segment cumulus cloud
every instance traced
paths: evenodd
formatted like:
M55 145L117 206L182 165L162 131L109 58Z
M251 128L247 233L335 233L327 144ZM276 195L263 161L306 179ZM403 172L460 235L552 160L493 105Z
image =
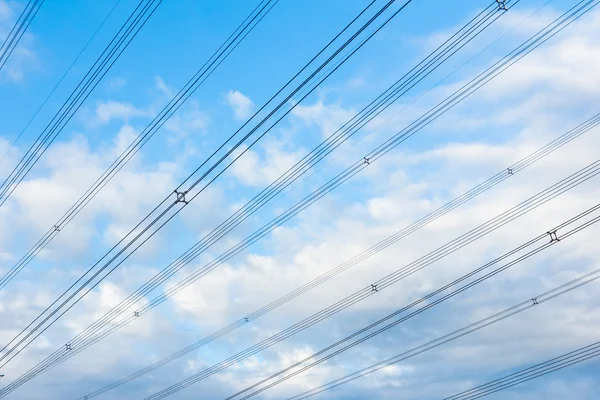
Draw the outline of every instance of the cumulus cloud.
M254 104L251 99L240 92L235 90L229 90L226 95L226 99L227 103L232 109L234 113L235 118L239 120L244 120L250 117L254 110Z
M96 105L94 123L100 125L108 124L114 120L122 120L126 122L130 119L137 117L150 116L149 111L140 109L129 103L112 100L100 102Z
M498 91L484 92L440 120L438 125L419 134L258 243L194 283L121 334L116 334L20 390L24 397L35 398L81 396L92 388L114 381L216 331L315 278L432 211L589 117L590 89L581 84L576 75L591 75L596 53L595 30L588 25L584 42L566 37L540 51L525 70L501 76ZM229 357L383 277L596 160L600 141L597 128L456 210L306 294L173 363L109 394L112 399L143 397ZM399 391L408 397L437 398L453 394L507 370L539 362L598 339L594 336L600 329L595 284L524 314L335 390L331 398L397 398ZM192 387L207 397L222 398L314 352L494 258L594 204L600 196L597 177L480 240L321 323ZM457 297L265 393L266 397L288 397L403 351L597 268L600 260L595 239L600 228L598 224ZM9 374L15 375L27 368L144 282L155 269L163 267L198 235L224 219L249 191L270 183L305 153L274 140L247 152L231 169L231 178L182 213L186 218L170 234L161 250L140 265L129 266L88 296L81 309L37 344ZM109 149L95 151L81 136L54 148L46 166L51 173L29 180L32 185L8 206L37 221L68 203L104 167L123 138L135 134L134 128L126 124ZM85 226L97 215L103 216L99 228L109 241L118 237L175 185L173 168L144 164L141 160L92 205ZM18 296L0 298L0 319L13 322L0 330L0 340L6 340L54 296L53 289L76 275L74 270L40 268L38 277L20 280ZM515 398L592 398L599 389L590 372L582 371L566 380L557 375L542 385L514 389L508 394ZM328 135L352 115L352 107L321 101L297 108L295 119ZM243 226L250 233L298 199L284 195L269 206L268 214ZM206 252L161 289L167 289L220 254L220 247ZM0 208L0 251L12 252L2 234L18 226L10 214ZM426 106L457 86L452 81L424 100ZM567 93L571 102L568 108L541 99ZM308 193L326 180L318 174L302 188ZM68 240L88 242L79 232ZM53 283L37 288L41 278ZM227 237L225 249L237 242ZM505 114L507 108L527 112ZM580 62L568 62L567 52ZM380 140L393 131L383 130ZM47 199L35 195L47 191Z
M264 155L262 156L256 151L252 149L247 150L243 146L231 155L234 158L241 154L245 149L246 151L231 167L231 174L236 177L239 181L245 185L254 186L261 186L270 183L284 173L295 164L300 159L304 152L302 149L291 151L286 151L282 142L275 140L270 140L262 148Z

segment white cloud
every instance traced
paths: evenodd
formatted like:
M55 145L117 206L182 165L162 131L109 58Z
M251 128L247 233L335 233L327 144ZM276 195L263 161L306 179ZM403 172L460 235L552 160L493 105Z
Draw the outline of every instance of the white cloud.
M34 49L36 42L36 38L31 32L29 28L23 35L19 43L14 49L8 60L0 72L0 77L4 76L9 80L15 82L23 81L27 72L32 69L39 67L39 61L37 52ZM13 3L4 0L0 0L0 37L2 41L7 37L21 11L25 4Z
M123 77L119 76L118 76L108 79L107 84L106 82L107 87L111 90L116 91L123 88L127 83L127 79Z
M474 96L463 107L440 119L439 124L422 132L253 247L213 271L138 322L35 381L18 391L24 398L79 397L88 390L118 379L211 333L305 283L440 206L588 117L593 91L580 82L580 75L596 81L592 69L598 48L593 40L581 41L571 38L541 50L524 70L504 75L497 91ZM600 138L596 129L464 206L323 285L180 360L108 395L114 399L144 397L256 343L432 250L596 159ZM337 389L332 397L396 398L399 389L409 397L439 398L512 368L541 361L594 340L600 326L595 285L479 333ZM439 262L318 325L247 360L202 383L205 397L222 398L304 357L493 258L595 203L600 196L597 178ZM292 395L402 351L600 266L596 239L600 226L595 226L458 297L264 394L268 398ZM197 236L229 215L232 204L240 204L251 190L236 184L260 187L275 179L304 153L272 140L245 154L231 170L232 176L182 212L183 220L146 264L122 269L86 298L82 307L46 336L9 371L12 377L40 358L140 284ZM124 125L108 149L92 149L82 136L52 148L44 175L30 178L22 193L0 210L0 251L13 253L2 233L44 221L63 210L135 133L134 127ZM175 185L176 165L148 164L142 156L103 193L61 243L63 249L104 237L112 242ZM40 269L35 279L22 279L11 302L0 300L0 319L14 322L0 331L0 340L8 338L54 296L53 289L78 276L73 268ZM557 375L542 386L509 391L510 398L593 398L599 385L583 374L566 381ZM353 114L350 108L321 101L297 109L295 120L329 134ZM246 223L242 232L250 232L297 199L283 196L268 207L266 216ZM188 273L201 267L221 252L213 248L186 269ZM425 102L433 102L457 85L455 81L433 93ZM301 188L310 192L324 177L318 175ZM100 215L102 222L100 235L89 222ZM561 107L560 96L571 99L567 108ZM560 54L567 54L580 61L571 63ZM597 36L592 25L587 32ZM231 237L221 243L234 244Z
M229 90L226 95L227 104L233 109L235 118L239 120L244 120L248 118L252 115L255 106L251 99L240 92L235 90Z
M252 149L247 150L230 168L231 174L245 185L254 186L262 186L268 184L276 179L294 165L302 156L304 152L302 149L294 151L285 151L282 142L275 140L269 140L262 147L264 154L263 158L257 152ZM242 146L232 154L232 158L236 157L247 148Z
M112 100L108 100L110 101L98 102L96 106L94 123L100 125L107 124L114 120L121 120L128 122L130 118L141 117L146 117L152 115L149 111L140 109L129 103Z

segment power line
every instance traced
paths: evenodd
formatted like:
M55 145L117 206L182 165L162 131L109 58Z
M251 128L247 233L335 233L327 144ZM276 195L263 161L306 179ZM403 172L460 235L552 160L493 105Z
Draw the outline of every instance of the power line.
M331 389L350 382L377 371L433 349L474 332L527 310L536 307L585 285L595 281L600 278L600 268L591 272L543 293L531 297L521 302L461 328L438 338L401 353L365 368L332 381L328 383L294 396L285 400L302 400Z
M300 287L257 310L204 338L119 380L87 394L88 399L109 391L175 360L255 320L331 279L399 241L484 192L491 189L506 179L566 144L580 135L600 123L600 113L584 123L555 139L541 148L467 192L378 243L366 250Z
M497 75L500 68L506 69L516 57L522 57L558 32L571 22L567 21L574 17L575 19L584 14L576 14L582 11L587 12L586 8L587 4L573 12L575 7L570 10L561 17L551 23L518 48L507 56L494 66L485 71L489 74L495 73ZM87 340L89 335L78 336L74 339L78 345L86 347L98 341L135 319L148 310L158 305L175 292L170 290L170 292L160 296L153 300L142 309L138 310L125 319L119 322L86 343L82 344L82 340ZM54 354L44 361L37 367L38 371L49 368L53 363L60 358L69 358L75 352L69 351L67 354L63 349L59 349ZM472 82L476 81L480 84L486 78L485 74L481 74L463 88L463 94L467 92L466 96L470 95L472 92L464 91L465 87L471 89L475 87ZM197 274L178 285L173 290L179 290L189 284L195 279L199 279ZM315 201L315 196L309 197L308 202L304 202L305 206L311 204L310 200ZM294 214L288 213L282 217L291 218ZM212 263L208 266L215 268L218 264ZM230 253L223 255L229 257L236 254ZM300 212L296 206L296 210L292 209L291 212ZM266 227L272 229L275 225L272 224ZM37 372L31 371L32 376L36 376ZM390 150L393 147L388 147L384 153ZM94 329L98 327L102 327L102 324L98 324ZM222 262L222 258L218 260L214 262ZM397 135L403 134L407 133L403 131ZM441 105L448 105L446 101ZM425 125L421 125L418 129L420 129ZM444 109L444 112L451 108ZM324 190L329 188L326 185ZM242 251L239 248L234 250ZM199 273L208 272L205 270ZM364 164L361 159L360 164ZM447 100L453 98L450 96ZM453 100L458 99L455 96ZM264 230L262 235L266 234ZM323 191L320 192L322 197ZM459 101L466 97L462 97ZM257 236L254 240L258 240ZM569 16L569 12L572 12Z
M596 342L591 344L538 364L507 375L503 377L452 396L446 398L443 400L458 400L477 399L488 395L548 374L590 359L600 355L600 342Z
M192 179L212 157L212 155L199 167L174 191L173 196L168 196L95 264L69 288L4 347L0 360L4 366L78 302L82 298L123 262L201 193L205 188L219 176L244 153L240 154L222 170L216 174L208 184L195 193L192 192L198 184L204 180L216 167L230 156L232 152L265 123L274 113L287 104L290 99L329 63L375 21L379 19L395 0L391 0L383 6L314 71L257 125L229 150L212 166L184 190L182 186ZM379 25L377 29L362 40L364 44L369 40L407 6L412 0L408 0L394 11ZM273 97L275 97L292 81L311 64L313 60L321 54L363 14L367 11L376 0L372 1L354 20ZM103 276L94 282L97 277L142 238L141 242L126 255ZM109 261L91 275L86 281L79 285L95 267L108 257ZM274 123L250 145L244 151L249 149L275 125ZM155 230L146 234L156 223L161 223ZM132 240L124 245L120 245L130 236L134 236ZM151 220L149 224L142 228L143 223L147 220ZM254 114L256 115L264 109L269 102ZM70 290L79 284L75 291L69 294ZM110 255L115 249L119 249L111 258ZM54 310L50 311L52 307L61 301ZM217 154L224 144L212 154ZM251 117L243 126L247 124L255 117ZM73 300L80 292L85 292L80 296ZM327 78L326 75L317 85ZM309 95L317 86L310 91L305 97ZM353 53L344 58L347 60ZM230 138L235 137L235 132ZM286 114L290 112L294 105ZM161 209L164 204L165 208Z
M25 7L3 43L0 47L0 72L15 49L34 18L39 10L44 1L45 0L30 0Z
M109 18L113 13L116 7L117 7L121 0L117 0L112 8L88 41L76 57L53 88L33 115L29 120L25 126L17 136L12 142L7 150L0 160L0 165L2 164L6 157L14 147L17 142L22 136L41 110L63 81L79 59L88 47Z
M24 155L5 180L0 186L0 207L4 204L13 192L53 142L59 134L121 55L160 5L163 0L141 0L133 12L123 24L117 33L73 91L38 137Z
M350 295L251 347L187 378L145 399L146 400L154 400L165 397L188 386L198 382L239 362L314 325L367 298L380 292L386 288L436 262L527 213L535 209L563 193L579 185L600 173L600 159L515 206L431 252L378 280L369 284Z
M332 358L424 312L502 272L539 253L600 221L600 214L589 220L584 220L596 214L600 208L599 204L526 242L512 250L425 296L336 342L285 368L274 374L255 383L225 399L230 400L237 398L244 400L254 396L274 386ZM501 266L477 278L476 275L492 266L511 257L517 257ZM436 299L437 296L465 281L475 277L475 279ZM391 320L416 306L428 302L419 308L395 320ZM538 304L538 300L536 296L531 301L533 306ZM260 388L260 386L276 378L278 379ZM296 370L295 369L310 361L310 363ZM252 392L240 397L239 396L252 390ZM384 321L388 323L378 328ZM349 341L351 342L341 347L340 346ZM529 249L525 254L519 254ZM577 222L577 226L571 226ZM566 228L570 229L563 233Z
M200 270L168 290L165 294L159 296L146 305L141 309L136 311L141 314L159 304L175 293L234 256L272 230L289 219L351 177L369 164L360 159L359 161L334 178L319 189L292 207L249 237L238 244ZM196 246L173 263L180 266L190 261L199 254L202 248ZM418 127L417 130L411 130L412 126L408 129L400 132L393 137L407 138L433 120L430 118L428 122ZM388 146L381 155L385 154L393 148ZM129 321L123 320L121 326L133 319L130 316ZM203 246L205 242L201 241L196 245ZM506 64L506 62L498 64L502 67ZM491 72L495 72L498 70L490 68ZM442 102L442 106L447 106L447 103ZM434 119L441 115L437 114ZM396 145L401 142L396 142Z
M497 13L497 9L493 6L497 3L493 2L489 6L476 17L462 28L421 62L417 66L424 65L421 69L414 68L397 81L387 90L379 96L335 133L331 136L337 135L343 138L338 132L344 128L350 127L355 129L357 117L361 116L358 120L361 124L358 129L374 117L373 114L376 110L378 115L381 111L381 107L388 107L391 103L389 93L394 94L396 99L401 95L400 90L407 91L410 87L406 88L409 84L413 86L431 72L445 60L469 42L484 29L496 20L497 17L490 21L490 17ZM70 343L77 348L77 352L71 351L66 354L62 353L63 348L60 349L37 366L30 370L27 375L35 374L43 366L44 371L48 370L52 366L69 358L84 348L91 338L96 339L91 336L109 322L109 318L114 318L127 307L161 283L177 271L171 268L172 264L158 275L162 280L154 278L147 284L135 292L104 316L74 338ZM213 233L218 231L223 225L228 224L226 232L222 233L216 240L220 238L243 220L239 217L239 213L236 213L198 243L208 243L210 238L214 244L215 239ZM258 209L248 207L257 205L254 201L273 186L273 184L258 195L242 209L250 208L250 212L243 217L245 218ZM376 107L370 107L385 96L389 102L379 101L379 112ZM230 222L233 217L237 217L236 225L232 225ZM287 186L297 178L292 175L293 179L287 182L283 181ZM63 356L59 359L53 358L58 352ZM297 171L298 164L287 171ZM278 193L267 193L271 198ZM483 18L478 18L491 9ZM139 316L139 312L135 312L131 315ZM323 143L313 151L313 153L323 145ZM329 144L330 137L324 143ZM53 360L52 364L48 364L49 360ZM307 168L300 172L302 173L306 172ZM278 190L280 191L286 186L283 186ZM456 38L453 42L450 40ZM367 116L369 119L365 122ZM332 147L330 151L336 148ZM366 109L367 113L363 113ZM282 179L278 179L275 183Z
M39 252L45 248L113 178L135 155L151 138L157 131L185 102L228 56L268 13L276 5L279 0L262 0L256 7L217 50L210 57L175 96L152 121L88 189L65 213L12 268L8 270L0 280L0 291L15 278L17 274L31 262ZM156 121L161 121L160 125Z

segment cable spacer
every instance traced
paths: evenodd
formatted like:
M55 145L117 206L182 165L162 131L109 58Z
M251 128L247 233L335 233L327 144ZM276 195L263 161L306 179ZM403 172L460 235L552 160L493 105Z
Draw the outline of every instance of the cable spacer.
M140 315L141 314L137 311L134 311L134 315L135 317L139 317Z
M174 192L176 195L176 203L185 203L186 205L189 203L186 199L185 197L187 193L187 192L184 191L180 192L176 190L174 190Z
M557 234L556 230L552 231L547 232L550 237L551 241L550 239L551 244L552 242L556 242L560 240L560 239L557 235Z
M364 160L364 164L369 165L370 165L370 159L368 157L364 157L363 160Z
M507 171L508 175L513 175L514 173L513 169L511 168L507 168Z
M248 317L244 317L244 321L247 322L249 322L249 318Z
M498 4L498 8L499 10L508 11L508 8L506 6L506 0L496 0Z
M537 300L537 298L532 298L533 305L537 305L539 304Z
M371 284L371 290L372 292L376 292L378 291L377 284Z
M60 231L60 227L58 225L54 225L53 227L55 232L59 232Z
M65 344L66 351L67 349L68 351L72 350L72 345L70 344Z

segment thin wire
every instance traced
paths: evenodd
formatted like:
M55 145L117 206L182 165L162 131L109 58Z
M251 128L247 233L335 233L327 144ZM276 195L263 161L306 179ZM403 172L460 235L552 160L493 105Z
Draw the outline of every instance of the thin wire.
M11 30L7 38L0 48L0 71L2 69L18 44L39 10L44 1L45 0L35 0L35 4L34 2L30 9L29 6L33 2L30 0L23 11L16 23ZM27 14L19 24L19 22L25 13L27 10ZM13 35L14 29L18 26L17 32ZM5 51L2 51L3 47Z
M101 320L105 320L106 314L105 317L102 318L94 323L90 328L86 329L86 331L82 332L82 334L90 331L88 330L94 328L94 326L98 327L101 327L101 325L99 326L99 323L103 321ZM79 339L81 337L81 333L80 335L72 341L70 343L73 345L79 342L75 339ZM114 309L107 315L111 316L110 315L114 310ZM444 53L442 53L441 56L444 56ZM125 300L128 300L132 297L130 296L131 297ZM472 31L475 29L469 29ZM81 348L79 345L78 348ZM477 27L478 26L474 27L477 28ZM452 47L449 48L452 49ZM447 53L447 52L448 51L444 52ZM431 64L431 63L432 62L428 63ZM93 332L94 331L90 332L93 333ZM480 23L479 26L481 25ZM440 48L442 47L441 45ZM478 33L477 31L476 33ZM433 54L435 54L434 52ZM372 103L374 103L373 101ZM414 68L413 69L414 71Z
M185 379L145 399L146 400L155 400L173 393L223 370L236 363L288 338L305 329L371 296L449 255L540 206L568 190L577 186L600 173L600 159L568 177L508 210L422 257L377 281L370 284L339 301L249 348Z
M18 342L4 353L0 358L4 365L25 348L30 343L42 333L90 291L103 279L115 269L135 251L148 240L190 202L185 202L181 208L177 210L153 232L146 235L144 240L119 262L116 266L109 270L107 274L99 280L91 285L88 290L65 309L52 321L47 326L42 329L42 325L45 323L64 307L78 292L84 290L91 281L97 276L130 247L156 223L160 221L178 202L177 200L169 205L166 210L162 211L150 224L139 232L133 240L126 245L86 282L74 293L72 294L43 320L33 329L26 334L24 333L26 328L5 347L6 348L17 340L20 335L25 334ZM345 42L334 54L338 53L344 48L361 32L389 7L394 0L391 0L387 5L383 6L381 10L361 27L358 32ZM17 347L24 343L30 337L35 334L31 340L17 351ZM394 13L392 17L409 4L410 0L401 6L399 10ZM43 316L46 311L43 311L30 325L30 326ZM379 30L392 19L388 18L380 27ZM313 74L317 73L324 67L323 63ZM11 353L16 353L10 359L6 359ZM368 40L375 34L373 33L365 39ZM283 101L278 107L281 107L287 101ZM192 186L196 185L199 181L195 181ZM146 217L139 225L149 217ZM135 232L136 227L130 233ZM59 297L53 304L59 301ZM162 202L164 203L169 199L168 198ZM326 62L331 61L331 57ZM83 279L85 275L78 279ZM184 194L189 192L185 190Z
M551 300L597 280L600 276L600 269L594 271L595 276L589 279L584 280L580 277L572 281L566 283L549 291L525 300L502 311L496 313L438 338L377 363L313 389L291 397L285 400L302 400L331 389L355 380L382 369L413 357L462 337L527 310L531 308L536 307Z
M150 139L156 132L154 122L161 116L169 115L165 120L169 119L199 86L213 73L216 68L241 42L273 7L279 0L275 1L253 26L250 26L271 1L269 0L259 13L250 18L266 0L262 0L254 10L205 63L179 92L156 117L121 154L109 167L46 233L5 275L0 281L0 291L44 248L56 237L109 182L133 157ZM230 50L224 57L219 59L226 50ZM249 19L250 23L246 24ZM232 38L234 39L228 44Z
M554 370L566 361L570 362L598 351L600 348L600 342L596 342L591 344L527 368L518 371L467 390L446 398L443 400L450 400L467 399L483 397L481 394L488 395L494 387L502 386L501 390L514 385L512 382L518 378L520 384L524 376L529 376L533 374L539 376L540 371L547 369L550 367ZM508 384L511 386L506 386Z
M79 59L83 54L88 47L109 18L111 16L121 0L117 0L116 2L102 22L82 49L47 96L45 99L18 135L13 141L10 146L0 160L0 164L1 166L6 157L11 151L14 147L17 142L22 136L27 129L63 81Z
M0 187L0 206L2 206L49 147L54 141L58 135L108 72L151 17L163 0L149 0L131 24L102 61L98 67L86 81L86 79L108 48L102 54L94 64L69 98L63 105L62 110L69 100L75 95L71 103L61 115L57 113L48 125L40 135L39 139L48 131L42 139L36 141L23 157L17 166ZM55 118L57 122L48 130ZM75 96L76 90L82 85L81 89ZM113 39L111 44L120 33L122 28ZM157 6L150 10L155 4Z
M600 215L591 220L587 221L564 233L557 232L580 220L599 210L600 205L597 205L561 224L557 227L543 233L501 256L427 295L363 328L311 355L261 380L225 399L230 400L259 386L281 375L287 374L281 378L240 398L240 400L245 400L332 358L426 311L504 271L564 240L600 221ZM409 310L415 306L425 302L496 264L523 251L534 244L546 240L546 241L526 253L499 267L428 303L410 313L390 322L374 331L360 337L362 335L383 323ZM556 232L560 236L560 240L553 240L547 241L548 232ZM359 338L319 359L316 358L357 337ZM289 372L311 360L316 360L295 371ZM597 273L600 279L600 268Z
M531 47L530 45L530 50L528 51L531 51ZM539 46L539 42L538 40L538 44ZM546 37L546 39L547 39L547 38ZM121 324L121 326L122 326L122 325Z

